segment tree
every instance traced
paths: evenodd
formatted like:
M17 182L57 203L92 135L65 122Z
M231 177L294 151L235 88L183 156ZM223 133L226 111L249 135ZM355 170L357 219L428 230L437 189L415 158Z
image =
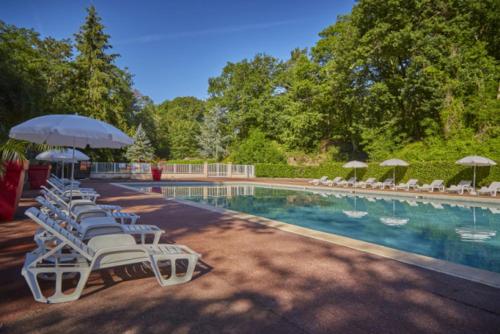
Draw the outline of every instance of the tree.
M236 144L229 158L229 160L235 163L242 164L267 163L282 163L286 162L286 158L279 147L276 143L266 138L265 134L261 131L257 129L250 130L248 138L239 143Z
M230 136L224 134L223 128L226 115L226 110L218 106L216 106L206 113L200 128L200 134L197 138L200 149L200 156L208 158L213 158L219 161L227 154L227 147L230 141Z
M200 132L200 127L205 109L205 102L194 97L178 97L170 101L166 101L158 107L159 127L158 133L159 151L162 156L174 159L182 159L188 157L197 157L199 150L197 139Z
M79 106L82 114L110 123L124 130L128 129L128 120L131 116L127 114L133 113L133 93L131 87L132 83L130 74L126 71L120 69L113 63L119 55L106 53L112 48L109 42L109 36L104 32L104 28L94 6L89 6L87 17L79 32L75 35L77 54L75 62L76 73L75 82L76 87L74 98Z
M128 147L126 152L126 156L130 161L135 162L148 162L154 160L154 151L148 138L145 132L142 127L142 123L138 127L134 136L134 144Z

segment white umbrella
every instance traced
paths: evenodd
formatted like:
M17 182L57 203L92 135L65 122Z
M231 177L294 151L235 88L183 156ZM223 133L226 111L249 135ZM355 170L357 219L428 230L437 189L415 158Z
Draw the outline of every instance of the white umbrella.
M478 156L468 156L456 161L456 165L457 164L468 166L472 166L473 168L473 193L475 193L476 185L475 187L476 181L476 167L479 166L491 166L496 165L496 162L490 159L484 157Z
M10 130L9 136L15 139L24 140L35 143L52 145L57 146L68 146L73 148L72 166L71 179L74 180L74 173L75 147L84 148L87 146L94 148L121 148L132 144L133 140L124 133L110 124L94 119L77 115L63 114L65 115L49 115L33 118L14 127ZM70 191L70 198L73 196Z
M381 165L379 166L394 167L393 174L393 180L394 184L396 183L396 179L395 176L396 172L396 168L399 166L404 166L402 167L409 166L409 163L406 163L408 162L398 159L388 159L390 160L386 160L379 164Z
M356 173L356 169L359 168L366 168L369 166L365 163L360 161L352 160L354 161L350 161L343 165L343 168L353 168L354 170L354 176L356 180L354 183L354 189L356 186L357 178Z
M68 149L62 149L60 150L49 150L41 153L36 156L37 160L60 162L62 163L62 172L61 177L64 178L64 162L81 161L85 161L91 159L87 155L82 152L78 150Z

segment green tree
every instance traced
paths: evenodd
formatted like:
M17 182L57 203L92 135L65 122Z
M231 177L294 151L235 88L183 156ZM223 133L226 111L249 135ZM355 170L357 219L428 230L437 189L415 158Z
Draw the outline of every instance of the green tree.
M265 134L261 131L257 129L250 130L248 138L239 143L235 144L231 154L228 159L234 163L243 164L266 163L282 163L286 162L286 158L277 143L266 138Z
M193 97L179 97L170 101L166 101L158 107L159 127L158 132L159 154L163 157L167 157L173 159L180 159L198 156L199 149L197 138L200 133L200 125L202 121L205 110L205 105L203 101Z
M133 162L148 162L154 160L154 151L146 133L143 129L141 123L137 128L136 132L134 136L134 144L130 145L127 149L126 154L127 159Z
M198 137L198 144L200 148L200 156L207 158L213 158L219 161L225 156L228 150L228 145L230 141L230 136L224 134L224 124L226 116L226 110L218 106L217 106L206 112L206 113L200 129L200 133Z
M108 122L124 130L128 129L128 121L133 110L133 93L131 87L132 83L130 74L126 71L119 69L114 63L118 55L106 52L112 47L109 43L109 36L104 31L104 27L93 5L87 9L88 13L85 22L75 36L77 54L75 62L76 72L74 98L79 106L82 114Z

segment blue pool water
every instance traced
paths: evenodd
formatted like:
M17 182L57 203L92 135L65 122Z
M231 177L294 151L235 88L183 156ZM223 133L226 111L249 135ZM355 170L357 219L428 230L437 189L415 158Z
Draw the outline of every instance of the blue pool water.
M133 184L132 186L141 191L162 193L165 197L176 198L203 203L216 207L220 207L264 217L312 229L340 235L389 247L500 273L500 206L486 206L476 207L469 203L443 204L436 201L415 200L409 199L346 194L337 192L327 192L323 193L282 188L240 184L192 183L165 183L156 185Z

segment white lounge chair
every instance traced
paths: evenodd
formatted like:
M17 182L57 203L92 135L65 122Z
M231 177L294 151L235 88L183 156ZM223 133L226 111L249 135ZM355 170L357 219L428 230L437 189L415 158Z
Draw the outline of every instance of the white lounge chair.
M335 177L334 179L327 181L326 185L331 187L334 186L338 186L343 179L342 177Z
M95 202L98 197L100 196L94 189L90 188L68 187L62 187L58 184L51 181L52 180L47 180L47 184L51 186L50 190L56 193L60 196L69 199L70 197L73 199L87 199L91 200Z
M195 267L200 255L185 246L167 244L145 245L138 245L132 236L125 234L113 234L94 237L86 244L81 240L36 208L29 208L25 214L58 240L57 246L48 251L44 248L38 248L31 252L27 253L22 271L24 277L31 290L36 301L46 303L59 303L77 300L81 294L91 271L96 270L132 264L146 263L150 266L160 286L165 286L183 283L191 280ZM46 277L52 277L54 282L54 293L50 296L45 297L37 280ZM74 290L66 294L62 290L63 280L70 277L74 279L79 273L78 282ZM185 274L177 275L177 266L180 262L187 262ZM170 268L170 277L165 277L160 270L160 265L169 264Z
M394 185L394 181L392 178L388 178L382 182L377 182L371 186L373 187L371 188L376 188L385 189L386 187L388 188L392 188Z
M318 185L326 185L327 181L328 183L328 178L329 177L325 176L320 177L322 178L316 179L309 181L309 184Z
M76 180L72 180L65 178L61 178L56 175L52 173L50 178L55 180L60 183L66 186L72 185L75 186L79 186L80 184L80 182Z
M396 189L406 190L408 191L411 189L416 189L418 185L418 180L416 179L411 179L407 181L409 182L403 183L401 183L394 188Z
M154 225L149 225L137 224L131 225L118 223L113 217L95 217L83 219L79 223L70 217L62 210L49 201L39 195L36 199L41 206L41 211L57 221L67 224L66 228L76 233L83 240L87 240L93 237L100 235L123 233L127 234L140 236L142 244L146 243L146 239L148 235L153 236L153 245L158 243L164 231ZM35 236L35 240L40 240L44 243L47 238L46 231L38 231Z
M459 194L463 194L466 190L467 191L471 192L473 189L471 185L472 183L472 181L468 180L461 180L459 184L455 185L451 185L450 187L446 189L449 192L454 192Z
M135 224L140 217L133 213L121 212L121 207L114 205L98 205L89 200L84 199L74 200L67 202L61 197L50 190L42 186L43 189L41 193L43 194L45 198L61 208L66 210L71 216L74 219L79 222L82 218L111 216L121 223L125 224L126 223Z
M482 195L482 194L487 195L496 196L497 194L500 190L500 182L493 182L487 187L483 186L482 188L478 190L478 193Z
M367 180L358 182L356 184L357 187L367 188L368 186L372 186L377 182L376 178L368 178Z
M421 191L428 191L433 192L434 190L443 191L445 190L444 181L442 180L434 180L429 184L425 184L423 185L418 187L417 189Z
M347 180L340 181L338 184L340 186L346 187L349 186L353 186L356 182L356 178L354 177L352 177Z

